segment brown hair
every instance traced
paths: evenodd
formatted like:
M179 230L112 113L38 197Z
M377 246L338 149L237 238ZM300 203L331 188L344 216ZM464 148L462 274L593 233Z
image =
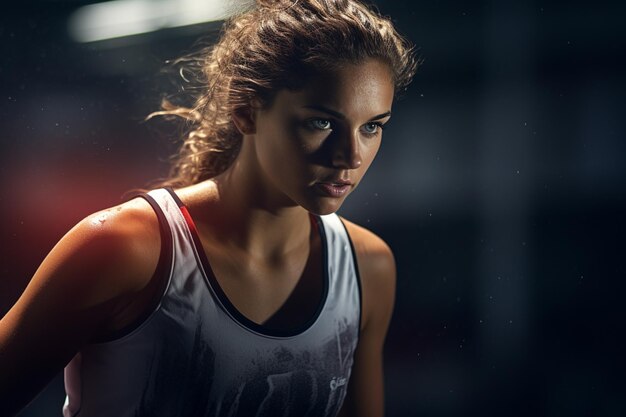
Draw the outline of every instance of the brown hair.
M344 63L358 63L368 58L377 58L388 64L393 76L396 92L403 91L409 83L418 65L409 42L397 33L391 21L357 0L257 0L254 7L229 19L224 25L218 42L194 54L180 59L175 63L182 64L181 75L187 82L190 77L201 86L194 90L193 106L174 105L170 100L163 100L162 110L149 115L181 118L186 121L186 134L179 151L171 157L171 170L168 178L155 181L151 185L179 187L193 184L215 176L226 170L236 157L243 139L231 120L231 113L258 101L263 106L270 105L275 93L282 89L296 90L304 85L308 77L317 72L331 70Z

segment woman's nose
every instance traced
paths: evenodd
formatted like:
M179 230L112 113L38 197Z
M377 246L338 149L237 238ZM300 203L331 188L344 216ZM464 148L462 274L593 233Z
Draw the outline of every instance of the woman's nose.
M336 145L333 151L333 166L346 169L355 169L361 166L362 160L361 152L358 134L353 132L343 132L337 139Z

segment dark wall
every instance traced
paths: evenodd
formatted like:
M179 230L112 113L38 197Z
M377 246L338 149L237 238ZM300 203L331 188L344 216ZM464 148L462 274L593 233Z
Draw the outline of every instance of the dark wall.
M394 118L385 133L383 148L361 187L342 208L342 214L378 232L394 248L398 266L397 304L386 347L386 388L388 416L528 415L543 416L626 415L622 293L626 290L624 252L626 182L624 110L626 29L622 22L626 7L620 2L379 1L378 5L418 47L424 62L407 94L394 105ZM164 61L185 52L200 34L217 32L216 23L101 44L79 45L68 39L66 18L81 2L41 1L6 9L0 18L0 316L14 303L47 252L70 227L91 212L116 204L123 193L167 172L165 159L172 148L160 133L165 127L142 120L159 105L160 93L172 87L159 71ZM59 376L21 416L59 416L64 393Z

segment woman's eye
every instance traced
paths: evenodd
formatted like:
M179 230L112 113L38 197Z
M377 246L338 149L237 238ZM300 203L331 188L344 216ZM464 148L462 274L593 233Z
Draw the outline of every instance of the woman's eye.
M381 123L377 122L371 122L364 125L363 126L363 131L367 134L374 134L378 133L379 129L381 130L383 129L383 125Z
M308 124L311 128L319 130L327 130L331 128L331 123L329 120L325 119L312 119L308 121Z

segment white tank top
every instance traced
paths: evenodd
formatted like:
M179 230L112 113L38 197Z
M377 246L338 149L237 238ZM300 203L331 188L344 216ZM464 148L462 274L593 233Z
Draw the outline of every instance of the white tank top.
M108 417L186 416L191 417L245 416L267 417L294 416L300 417L336 416L344 399L359 335L361 311L361 289L352 243L338 215L314 216L322 243L324 263L324 287L321 300L315 314L301 328L288 331L272 330L249 320L232 305L214 278L191 218L186 208L171 189L157 189L141 195L151 204L157 214L161 228L162 246L158 269L169 275L168 283L159 305L135 327L114 340L85 346L65 368L66 399L63 409L63 416Z

